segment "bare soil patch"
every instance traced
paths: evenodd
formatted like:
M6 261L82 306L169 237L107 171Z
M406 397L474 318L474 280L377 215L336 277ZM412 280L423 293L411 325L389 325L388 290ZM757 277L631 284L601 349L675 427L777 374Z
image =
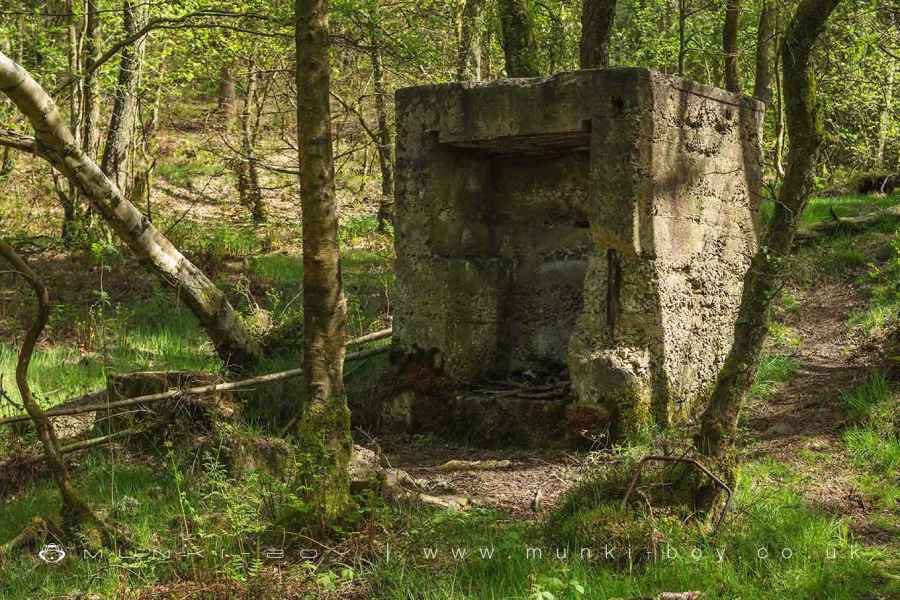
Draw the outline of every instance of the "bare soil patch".
M401 468L417 479L424 479L453 493L470 497L476 506L501 510L516 519L537 520L553 509L564 492L574 484L581 459L577 453L558 451L536 452L532 450L487 450L428 442L419 444L404 442L402 438L383 440L384 453L392 466ZM509 461L509 466L504 467L443 472L438 468L449 460L484 461L488 460ZM538 493L540 497L535 510L533 504Z

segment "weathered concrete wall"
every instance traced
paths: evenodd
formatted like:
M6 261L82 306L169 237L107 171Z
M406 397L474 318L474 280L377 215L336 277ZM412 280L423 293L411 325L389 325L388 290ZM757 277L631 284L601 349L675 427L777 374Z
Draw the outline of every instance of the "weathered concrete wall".
M395 356L433 350L446 381L461 386L482 376L567 363L579 403L602 405L623 432L655 420L663 422L689 414L696 398L707 391L729 347L744 273L757 246L761 104L732 94L642 69L584 70L544 79L509 80L487 84L455 84L404 89L397 92L397 138Z

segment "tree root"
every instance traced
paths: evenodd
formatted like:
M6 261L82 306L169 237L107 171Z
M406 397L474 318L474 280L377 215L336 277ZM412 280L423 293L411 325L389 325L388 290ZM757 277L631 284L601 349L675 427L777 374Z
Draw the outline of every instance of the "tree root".
M638 464L622 502L622 507L625 508L631 495L635 490L644 466L648 462L664 462L688 464L692 466L709 477L716 485L726 492L727 496L726 501L714 525L714 531L720 526L730 506L733 493L732 489L721 479L714 474L705 466L695 458L652 455L642 457Z

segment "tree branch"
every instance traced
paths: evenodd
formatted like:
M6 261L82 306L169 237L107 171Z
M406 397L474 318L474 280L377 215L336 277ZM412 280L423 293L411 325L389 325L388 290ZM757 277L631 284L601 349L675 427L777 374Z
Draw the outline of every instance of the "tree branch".
M4 146L27 152L33 154L38 154L38 146L34 137L21 134L10 130L0 129L0 146Z
M102 54L91 66L78 76L71 76L53 91L51 95L56 96L70 86L80 77L91 74L117 54L122 48L139 40L155 29L175 29L186 24L193 19L200 18L252 18L266 20L266 16L250 13L235 13L226 11L204 10L199 10L177 17L163 17L151 20L143 27L115 43Z

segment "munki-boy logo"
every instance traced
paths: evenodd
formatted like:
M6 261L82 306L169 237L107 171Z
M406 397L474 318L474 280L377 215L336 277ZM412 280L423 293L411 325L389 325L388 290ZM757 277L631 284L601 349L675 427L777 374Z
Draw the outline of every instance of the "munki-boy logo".
M59 564L66 556L66 552L62 547L56 544L46 544L37 555L44 562L48 564Z

